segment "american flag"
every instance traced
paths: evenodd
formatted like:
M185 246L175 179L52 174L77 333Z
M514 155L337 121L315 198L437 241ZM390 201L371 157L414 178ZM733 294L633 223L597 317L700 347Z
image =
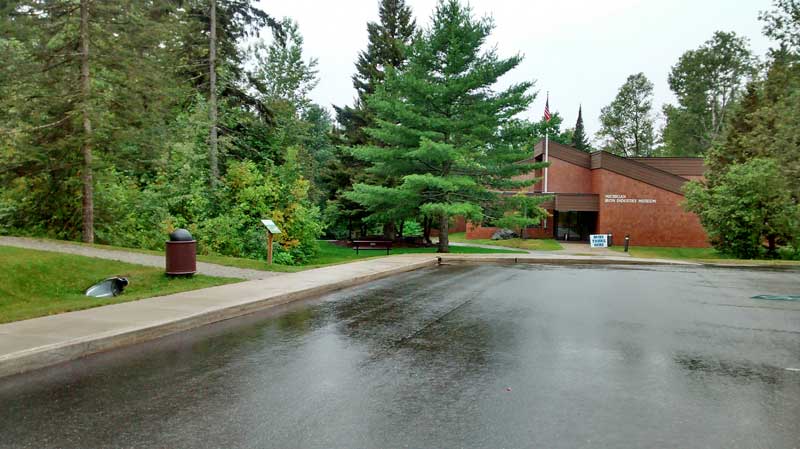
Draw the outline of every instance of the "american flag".
M549 93L548 93L544 111L544 118L546 122L549 122L551 120L551 116L549 108Z

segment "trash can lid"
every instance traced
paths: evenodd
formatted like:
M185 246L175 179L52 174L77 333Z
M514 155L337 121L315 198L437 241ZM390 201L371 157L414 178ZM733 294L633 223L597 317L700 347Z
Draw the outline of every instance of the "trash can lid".
M176 230L169 234L170 241L192 241L193 239L192 235L185 229L181 228Z

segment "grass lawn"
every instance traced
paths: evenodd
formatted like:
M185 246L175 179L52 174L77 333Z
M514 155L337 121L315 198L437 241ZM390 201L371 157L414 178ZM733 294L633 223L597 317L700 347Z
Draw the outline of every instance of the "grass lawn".
M386 256L385 251L375 250L360 251L357 256L356 251L348 247L344 247L325 241L319 241L319 250L316 256L305 265L293 266L275 264L268 266L264 260L258 260L218 255L197 255L197 261L235 267L276 272L297 272L329 265L343 263L370 257ZM58 240L52 240L57 242L92 247L100 249L126 251L154 255L164 257L164 252L160 251L95 244L89 244L78 242ZM513 249L505 250L496 250L480 248L457 247L451 246L451 253L524 253ZM417 253L436 253L436 247L429 248L395 248L390 251L390 255ZM50 241L42 238L36 240Z
M505 240L477 239L467 239L464 232L459 233L454 233L449 235L450 241L461 243L471 243L507 247L527 250L544 251L560 250L564 248L554 239L523 239L517 238Z
M690 260L711 263L738 264L781 265L800 265L800 261L778 260L768 260L736 259L721 253L713 248L686 248L633 246L628 248L631 256L641 258L655 258L685 260ZM608 249L620 252L624 251L624 246L614 246Z
M67 254L0 246L0 323L21 320L41 316L164 295L235 282L239 280L197 275L191 278L167 278L163 269ZM108 298L92 298L84 296L84 290L96 282L114 275L119 275L129 278L130 284L119 297Z
M268 266L265 261L261 260L214 255L198 255L198 261L213 263L230 266L260 270L283 272L297 272L329 265L339 264L372 257L386 256L385 250L361 250L358 255L352 248L340 246L326 241L318 241L319 248L317 254L307 264L299 266L292 266L275 264ZM472 248L451 246L451 253L522 253L521 251L509 250L493 250L481 248ZM436 247L430 248L393 248L389 255L427 253L432 254L436 252Z
M327 242L321 241L319 244L319 250L314 259L310 262L310 267L317 267L323 265L333 264L371 257L387 255L385 251L375 250L360 251L358 256L355 251L349 247L344 247ZM497 253L523 253L525 252L510 250L496 250L481 248L450 246L450 252L456 254L465 254L469 253L474 254ZM391 255L404 254L419 254L424 253L431 254L436 253L436 247L429 248L393 248L390 252Z

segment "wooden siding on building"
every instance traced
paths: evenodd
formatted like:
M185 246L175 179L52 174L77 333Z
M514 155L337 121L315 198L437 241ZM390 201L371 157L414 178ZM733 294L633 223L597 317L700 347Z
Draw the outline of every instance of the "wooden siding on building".
M621 157L604 151L591 153L591 167L593 170L602 168L619 174L678 194L682 194L682 186L688 179L679 176L639 162Z
M628 159L680 176L688 176L699 177L704 175L705 171L705 165L703 159L699 158L683 157L633 157Z
M585 211L594 212L599 211L599 194L563 194L559 193L555 195L555 210L564 212L571 211Z
M591 154L571 147L560 144L556 142L550 142L549 144L548 155L582 167L589 168L591 167ZM540 141L534 148L534 159L544 154L544 141Z
M561 160L580 167L588 168L593 170L603 168L614 172L655 186L676 193L682 194L682 187L687 179L683 176L690 176L694 179L703 176L705 168L702 158L624 158L605 151L597 151L590 154L556 142L550 142L548 154L551 158ZM544 142L540 141L534 148L534 156L526 162L538 160L543 158L544 150Z

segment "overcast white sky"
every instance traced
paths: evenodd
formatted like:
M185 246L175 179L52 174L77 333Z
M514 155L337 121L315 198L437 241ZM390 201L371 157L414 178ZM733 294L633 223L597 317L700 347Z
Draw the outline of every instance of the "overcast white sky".
M717 30L732 31L748 38L755 54L763 56L770 44L761 32L762 25L757 19L759 11L773 8L769 0L472 0L470 4L477 15L491 15L497 24L490 43L497 45L501 55L523 54L525 58L521 65L505 77L504 83L534 79L539 94L528 113L531 118L540 119L544 106L546 90L550 92L550 108L565 117L564 128L573 126L581 102L587 129L593 137L598 128L600 109L611 101L629 74L643 72L655 85L654 110L659 114L663 103L674 101L666 81L670 68L684 51L698 47ZM260 0L260 7L275 17L287 16L296 20L305 39L305 55L318 58L320 83L312 93L313 100L323 106L351 104L355 94L351 81L356 56L367 44L366 23L377 19L378 0ZM427 26L437 0L407 0L420 25Z

